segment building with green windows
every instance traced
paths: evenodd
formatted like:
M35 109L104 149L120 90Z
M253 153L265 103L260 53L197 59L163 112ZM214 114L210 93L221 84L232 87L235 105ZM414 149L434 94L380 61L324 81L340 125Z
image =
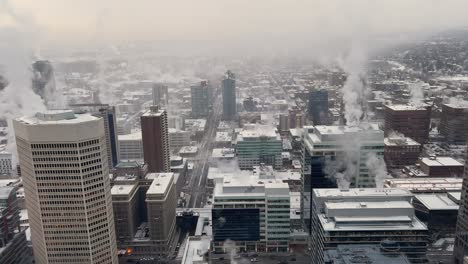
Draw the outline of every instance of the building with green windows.
M238 133L236 141L237 143L236 152L240 169L253 169L253 167L262 164L273 166L276 169L280 169L282 165L282 159L281 155L282 151L282 139L274 126L257 125L252 126L244 128L245 129Z

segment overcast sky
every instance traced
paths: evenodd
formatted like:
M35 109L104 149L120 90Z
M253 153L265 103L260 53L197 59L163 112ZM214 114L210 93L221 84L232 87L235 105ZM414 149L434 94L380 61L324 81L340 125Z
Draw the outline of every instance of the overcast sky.
M37 27L43 43L96 43L115 44L153 40L174 40L178 41L203 40L243 45L270 46L268 45L289 46L326 45L336 39L346 39L352 36L408 32L427 32L468 27L468 0L184 0L20 0L0 0L0 2L9 3L15 13L29 17ZM3 12L0 16L0 24L5 21Z

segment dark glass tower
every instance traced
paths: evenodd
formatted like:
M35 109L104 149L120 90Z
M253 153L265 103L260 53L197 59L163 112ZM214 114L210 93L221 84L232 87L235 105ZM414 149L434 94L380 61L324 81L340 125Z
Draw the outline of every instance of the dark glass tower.
M222 86L223 88L222 92L223 102L223 119L226 120L232 120L235 118L236 114L236 96L235 79L235 75L229 70L228 70L225 77L222 82Z
M313 125L328 125L328 114L329 110L328 101L328 91L323 89L319 89L310 91L309 95L308 110L309 119L313 122Z

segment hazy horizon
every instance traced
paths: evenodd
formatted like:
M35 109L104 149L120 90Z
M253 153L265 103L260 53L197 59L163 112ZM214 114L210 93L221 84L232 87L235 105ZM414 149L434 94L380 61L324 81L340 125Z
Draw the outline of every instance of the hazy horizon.
M0 0L0 29L10 28L19 29L33 35L38 47L83 47L104 46L141 43L170 43L169 46L179 45L185 49L199 45L205 48L232 50L249 53L262 52L293 52L313 51L338 48L354 40L390 34L405 34L405 39L410 35L423 35L448 30L468 28L468 16L464 15L468 7L468 1L458 0L411 0L378 1L362 0L353 1L337 0L311 0L281 1L277 0L239 1L216 0L196 1L161 1L139 0L135 1L113 0L92 1L54 0L43 1L31 0Z

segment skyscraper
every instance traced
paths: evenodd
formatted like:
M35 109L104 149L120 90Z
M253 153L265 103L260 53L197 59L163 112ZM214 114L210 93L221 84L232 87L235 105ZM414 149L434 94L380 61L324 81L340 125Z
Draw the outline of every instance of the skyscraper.
M223 88L222 92L223 102L223 118L226 120L231 120L235 117L236 113L236 90L235 75L229 70L228 70L225 77L222 82L222 86Z
M328 123L329 108L328 103L328 91L324 89L320 89L318 90L313 90L309 92L308 111L309 118L313 123L313 125L327 125Z
M168 86L160 83L154 83L152 87L153 105L163 106L165 107L169 104L168 99Z
M73 104L69 106L77 113L81 113L88 112L97 117L103 118L106 137L106 145L108 154L107 156L109 168L112 168L116 166L120 160L120 154L118 137L116 115L115 107L107 104Z
M148 165L149 172L170 172L170 156L169 141L168 128L167 111L160 109L156 106L152 106L150 110L145 113L141 117L141 124L144 160Z
M456 264L460 264L465 263L464 260L467 255L468 257L468 161L468 151L465 158L465 168L462 187L461 200L459 209L458 213L458 217L455 236L455 240L454 255Z
M104 123L102 119L88 114L75 114L70 110L56 110L38 113L34 116L17 118L13 123L15 132L19 159L23 179L34 253L36 263L117 263L116 241L111 196Z
M211 106L211 87L209 86L207 81L201 81L199 85L191 86L191 99L192 113L192 117L197 118L203 117L207 117Z

